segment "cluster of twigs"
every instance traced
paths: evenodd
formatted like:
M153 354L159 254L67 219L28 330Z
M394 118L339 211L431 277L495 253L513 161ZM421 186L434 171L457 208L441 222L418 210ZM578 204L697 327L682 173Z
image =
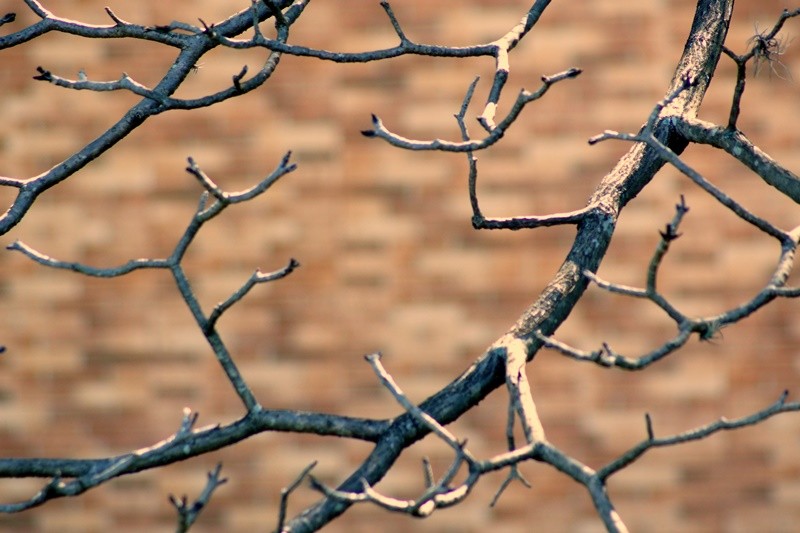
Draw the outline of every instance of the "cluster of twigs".
M410 54L451 58L492 57L496 69L478 121L484 136L472 139L466 125L466 114L478 80L471 84L456 119L462 135L459 141L409 139L387 128L375 114L365 135L404 149L466 153L468 160L469 197L476 229L516 229L569 224L577 227L576 239L561 269L530 308L458 378L418 405L407 397L382 364L378 354L366 356L378 379L399 403L404 413L388 421L271 409L259 403L215 326L220 317L259 284L284 278L300 265L295 259L274 272L256 271L242 286L208 312L202 310L181 261L204 224L232 205L254 199L296 168L288 153L268 176L242 192L224 192L190 157L187 170L203 188L198 206L169 257L158 259L136 259L111 269L54 259L17 240L7 247L43 265L96 277L118 277L140 269L164 269L171 274L180 294L246 411L233 423L196 429L197 414L187 410L177 431L163 442L116 457L100 459L0 459L0 477L40 477L49 479L39 493L24 502L0 505L0 512L18 512L60 497L78 495L111 479L208 453L265 431L289 431L360 439L376 445L360 467L337 487L329 487L312 476L313 462L282 492L278 531L313 531L325 525L357 502L371 502L388 510L421 517L462 502L486 472L508 470L497 496L516 479L525 484L517 465L530 460L546 463L584 486L609 531L626 530L605 487L608 479L650 450L705 438L719 431L756 424L779 413L800 410L800 403L787 401L787 392L771 405L737 420L720 419L678 435L658 437L647 414L642 441L604 466L594 470L548 441L534 402L525 364L544 346L575 359L627 370L640 370L680 349L696 334L701 341L711 339L722 328L738 322L779 297L798 297L800 289L786 286L800 235L800 226L786 231L751 213L678 157L689 142L707 144L725 150L781 193L800 202L799 178L759 150L736 127L749 64L773 66L786 47L777 35L786 21L800 11L785 11L771 29L755 36L748 51L740 56L723 46L733 5L730 0L700 0L690 36L665 98L655 106L645 125L636 135L607 131L589 140L591 144L613 139L631 142L633 147L601 181L586 205L570 212L509 218L485 218L477 198L477 161L473 154L500 141L528 104L543 97L553 85L581 74L576 67L544 78L538 91L520 91L505 117L496 118L497 105L503 95L510 68L509 54L536 24L550 1L536 0L516 26L492 42L462 48L416 43L407 36L388 2L380 2L399 41L393 48L344 54L289 43L290 30L310 4L308 0L260 0L218 24L174 22L157 27L126 22L107 7L111 25L94 26L58 17L36 0L24 2L41 20L0 38L0 49L13 47L54 30L93 39L126 38L151 41L178 49L177 57L159 83L149 88L125 74L113 81L93 81L81 72L76 79L65 78L40 65L34 79L72 90L127 91L143 98L97 139L41 175L25 179L0 177L0 185L19 190L11 206L0 218L0 235L18 224L42 192L75 174L152 116L174 110L210 106L257 89L271 77L284 53L342 63L377 61ZM777 241L781 251L769 282L746 302L711 317L691 318L658 291L658 270L689 208L681 198L649 265L645 288L628 287L598 278L595 273L605 253L621 209L645 187L664 164L670 164L741 219ZM607 344L592 352L566 345L552 336L590 283L619 294L649 300L676 323L676 336L639 357L618 354ZM382 494L372 487L388 472L401 452L428 433L436 436L453 450L453 463L438 480L426 462L423 472L426 488L415 500L401 500ZM507 450L486 459L477 459L464 442L445 427L504 383L508 392ZM230 87L198 99L183 99L172 96L204 55L217 47L265 50L265 63L252 75L246 66L231 75ZM722 52L737 64L738 74L727 125L718 127L695 117ZM188 530L224 479L219 465L208 477L206 488L195 502L171 496L178 515L178 531ZM287 510L289 497L307 478L323 499L291 519ZM268 39L260 26L270 20L277 36ZM519 423L525 442L516 445L514 429ZM0 26L14 22L15 13L0 17Z

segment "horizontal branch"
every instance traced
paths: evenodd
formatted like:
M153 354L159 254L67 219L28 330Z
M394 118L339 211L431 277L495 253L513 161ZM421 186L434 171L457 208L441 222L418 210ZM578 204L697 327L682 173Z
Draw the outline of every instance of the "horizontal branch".
M263 409L257 412L250 412L242 418L227 425L216 425L198 429L191 429L197 417L185 412L181 428L171 437L152 446L114 457L98 459L44 459L6 458L0 459L0 478L16 478L27 477L52 478L36 496L21 503L0 505L0 512L12 513L38 506L52 499L76 495L114 478L171 464L227 447L255 435L269 431L305 433L323 436L333 436L375 442L381 437L389 426L389 422L376 420L298 411ZM75 478L71 481L62 481L66 478Z

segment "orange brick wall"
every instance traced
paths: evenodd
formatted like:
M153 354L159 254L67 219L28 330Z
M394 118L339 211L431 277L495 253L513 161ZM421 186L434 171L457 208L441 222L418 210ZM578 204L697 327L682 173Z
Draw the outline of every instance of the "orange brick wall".
M0 239L3 246L17 238L56 258L102 266L169 254L196 206L200 186L182 170L189 155L224 188L245 188L271 171L288 149L300 167L259 200L232 209L203 229L184 262L206 310L238 288L256 268L275 270L296 256L303 266L286 280L256 289L220 321L219 329L262 405L376 417L395 416L400 409L378 384L361 355L381 349L390 372L413 399L421 400L451 380L513 322L555 272L571 242L572 228L480 233L471 230L464 155L408 153L360 136L375 112L395 131L417 138L458 138L454 115L473 76L482 75L475 99L485 99L493 66L487 59L447 60L408 57L367 65L340 65L285 56L272 80L261 90L211 108L158 115L71 180L45 193L20 225ZM93 279L37 266L17 254L0 252L0 342L9 348L0 361L0 456L102 457L149 446L176 431L184 405L200 412L200 425L234 420L242 409L165 272L139 272L115 281ZM636 131L666 87L691 23L693 1L600 0L580 3L554 2L534 31L515 52L502 115L520 87L536 89L540 76L578 65L585 74L558 86L527 110L500 145L479 155L481 201L489 217L578 209L627 146L617 141L589 147L585 139L605 129ZM632 374L569 361L543 351L528 370L549 439L592 467L600 466L644 437L644 412L650 412L658 436L683 431L723 415L734 418L762 408L788 389L799 396L797 303L781 300L708 343L697 343L645 372ZM652 454L610 481L610 493L632 531L794 531L800 518L800 418L786 414L759 427ZM221 488L193 531L268 531L276 518L279 492L310 460L318 460L317 475L333 484L343 479L370 451L363 443L272 433L182 464L113 481L85 495L0 520L1 531L170 531L175 517L165 495L199 493L208 470L221 460L230 483ZM30 79L38 65L72 78L82 67L91 79L116 79L122 71L151 86L166 70L174 51L119 41L98 42L51 34L0 55L0 174L21 177L40 174L107 128L137 99L125 94L72 92ZM621 283L642 285L648 259L681 193L692 208L659 279L664 292L688 314L710 314L745 300L766 281L779 248L730 215L672 169L666 169L625 211L600 275ZM487 506L503 475L486 476L465 504L420 522L359 505L329 527L329 531L598 531L602 528L582 487L540 464L522 467L534 488L512 487L494 509ZM653 306L590 289L557 337L589 350L606 341L625 354L645 352L672 334L672 326ZM412 40L458 45L495 39L525 14L525 1L395 1L394 9ZM395 37L378 2L315 0L292 32L293 43L349 51L394 45ZM797 84L764 73L748 83L740 126L762 148L795 172L800 166ZM798 209L729 158L692 146L685 159L752 210L787 228L798 224ZM84 2L45 2L56 14L102 25L109 22L101 6L109 5L124 19L145 24L217 19L230 14L227 2ZM506 395L498 391L451 428L480 458L503 451ZM406 453L380 488L388 494L413 498L423 486L419 459L428 455L440 473L452 456L444 445L429 437ZM179 95L195 97L226 86L244 63L256 69L264 53L211 53ZM786 1L739 1L728 44L741 53L754 28L770 25ZM725 58L700 116L723 123L735 69ZM42 484L37 480L0 481L0 502L29 498ZM0 0L0 12L18 11L18 22L0 29L4 33L34 20L19 1ZM309 489L292 497L293 512L318 499ZM792 47L784 57L790 69L800 58ZM0 199L7 206L11 191L1 190Z

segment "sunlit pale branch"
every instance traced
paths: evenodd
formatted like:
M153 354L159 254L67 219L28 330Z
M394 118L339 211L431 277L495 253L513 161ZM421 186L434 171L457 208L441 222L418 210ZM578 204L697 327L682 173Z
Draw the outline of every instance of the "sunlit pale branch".
M104 9L108 15L117 26L122 26L129 25L132 24L122 19L115 14L110 7L106 6Z
M525 369L527 361L527 343L519 339L511 338L504 344L505 350L506 384L509 396L509 401L520 422L527 443L529 444L546 439L544 430L531 394L530 386Z
M600 277L596 274L590 271L584 271L583 275L600 288L612 293L638 298L642 298L649 299L649 295L647 289L629 286L628 285L612 283Z
M469 170L468 177L468 186L470 203L473 215L473 226L476 220L484 220L484 216L481 212L477 195L477 159L471 150L466 152ZM461 139L466 142L470 140L469 130L466 124L466 114L471 101L480 78L477 75L468 88L459 111L454 115L461 134Z
M186 406L183 411L183 417L179 428L174 437L175 439L179 440L184 438L190 434L196 424L199 417L199 412L194 412Z
M519 471L517 464L512 464L509 468L508 474L495 493L490 503L490 507L495 506L502 494L514 480L518 480L527 488L531 488L530 484ZM514 432L516 416L516 409L513 401L509 401L507 411L506 435L507 447L508 452L516 449Z
M427 516L439 508L455 505L466 497L482 473L501 468L491 461L477 462L466 452L464 445L407 399L382 366L378 354L370 354L367 358L381 381L392 393L401 405L417 420L426 425L456 451L457 457L448 471L438 483L432 483L432 475L426 474L426 483L427 489L418 499L406 500L387 497L377 492L364 480L362 492L350 492L332 489L312 477L312 486L327 496L336 499L353 503L370 501L389 510L406 513L415 516ZM526 481L519 474L516 467L517 462L533 456L535 443L544 441L544 433L533 405L527 381L521 373L521 368L524 364L526 351L524 345L514 350L514 344L524 344L521 340L511 341L510 349L513 353L506 358L511 360L508 372L511 392L518 400L511 400L521 419L531 446L525 447L531 455L518 455L517 461L502 465L511 467L512 471L492 501L496 501L500 494L513 479L519 479L527 485ZM469 474L466 480L454 488L449 485L465 460L469 466Z
M220 477L222 463L218 463L213 471L208 472L207 477L207 482L203 490L196 500L190 505L186 494L179 499L172 495L169 496L169 500L176 509L178 516L178 525L176 531L179 533L185 533L195 522L199 516L200 512L207 506L215 490L220 486L228 482L227 478Z
M555 75L542 77L543 84L537 91L533 92L522 90L506 116L486 137L480 140L455 142L438 139L430 141L420 141L404 137L396 134L387 129L376 115L372 114L372 129L360 132L365 136L381 138L394 146L408 150L421 151L470 152L481 150L492 146L502 138L510 127L517 119L527 104L540 98L547 92L552 85L560 81L577 77L582 71L577 68L571 68Z
M387 510L402 513L421 518L429 516L437 509L450 507L459 503L467 497L478 476L473 473L466 481L453 488L438 485L426 492L432 493L417 499L402 499L385 496L364 482L362 492L347 492L331 488L312 476L311 477L312 488L319 491L329 498L350 503L356 503L371 502Z
M537 0L526 15L521 19L519 23L503 36L494 42L496 46L495 57L495 74L484 109L478 119L479 124L489 133L496 127L494 119L498 103L509 74L510 68L509 53L535 25L551 0Z
M23 0L28 7L37 15L42 18L49 18L53 15L43 7L41 3L37 0Z
M706 438L722 430L732 430L758 424L779 413L800 411L800 402L786 403L788 392L784 392L775 403L750 415L731 420L724 418L697 428L675 435L659 438L655 437L650 415L646 415L646 439L601 468L595 471L569 457L546 441L542 441L477 463L477 470L482 473L518 464L525 459L534 459L549 464L568 475L588 489L598 511L609 531L626 531L625 526L611 504L605 489L605 483L610 476L629 466L651 448L673 446Z
M228 200L225 192L221 190L215 182L197 165L193 157L187 157L188 164L186 171L196 177L202 186L213 196L222 203L227 203Z
M381 382L409 414L419 423L424 425L457 452L455 458L447 471L438 482L433 482L433 475L428 464L424 472L426 490L415 500L403 500L382 495L372 487L365 479L361 480L362 492L345 491L329 487L311 476L312 487L333 499L351 503L372 502L388 510L404 513L419 517L428 516L437 509L454 505L465 499L480 476L475 467L476 461L465 448L465 443L457 440L452 434L418 407L407 399L393 379L386 371L380 361L380 354L371 354L366 357ZM469 473L465 481L453 487L450 485L465 462L468 466Z
M777 401L763 409L742 417L731 420L723 417L713 422L679 434L658 438L653 437L652 426L648 427L648 437L597 471L597 477L604 481L610 476L618 472L631 464L641 457L644 453L653 448L672 446L689 442L700 440L720 431L737 429L758 424L780 413L800 411L800 402L785 403L789 392L785 390Z

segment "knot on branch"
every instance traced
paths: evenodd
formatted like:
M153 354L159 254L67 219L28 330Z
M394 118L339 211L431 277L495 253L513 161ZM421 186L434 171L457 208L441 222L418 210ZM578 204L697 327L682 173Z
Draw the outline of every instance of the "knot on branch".
M716 321L704 321L696 324L693 330L698 333L698 335L701 341L710 341L716 338L723 325Z

